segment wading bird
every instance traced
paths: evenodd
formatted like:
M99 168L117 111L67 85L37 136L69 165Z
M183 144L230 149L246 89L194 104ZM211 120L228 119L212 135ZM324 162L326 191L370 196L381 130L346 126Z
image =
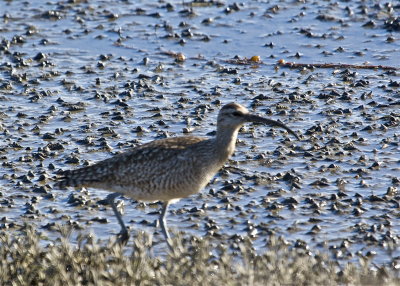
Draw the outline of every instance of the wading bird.
M113 200L121 194L139 201L162 201L163 205L159 219L160 226L170 248L172 248L170 236L167 228L166 215L169 204L174 201L197 193L203 189L234 152L239 129L246 122L262 123L270 126L281 127L299 139L295 132L282 123L252 114L242 105L235 103L230 103L223 106L218 115L216 136L212 138L206 138L191 136L186 136L156 140L133 148L129 151L99 162L93 165L74 170L63 171L55 187L62 189L69 186L74 187L90 187L115 192L106 196L116 216L121 227L121 239L126 241L129 237L127 229Z

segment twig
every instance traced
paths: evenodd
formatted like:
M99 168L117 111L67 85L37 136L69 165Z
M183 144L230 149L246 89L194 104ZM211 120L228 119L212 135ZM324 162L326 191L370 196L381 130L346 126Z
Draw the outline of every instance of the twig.
M287 62L281 59L277 62L277 66L291 68L342 68L363 69L373 69L394 70L399 70L400 68L396 67L380 65L361 65L345 64L325 63L321 63L307 64L303 63Z

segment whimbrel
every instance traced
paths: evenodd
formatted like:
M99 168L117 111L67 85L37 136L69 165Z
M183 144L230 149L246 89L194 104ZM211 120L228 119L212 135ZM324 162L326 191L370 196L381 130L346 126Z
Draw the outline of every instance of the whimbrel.
M139 201L162 201L163 205L159 219L161 228L169 246L171 247L171 242L166 223L166 214L169 205L172 201L192 195L203 189L233 153L239 129L245 122L254 122L283 128L296 137L300 138L288 127L280 122L265 118L252 114L242 105L235 103L230 103L222 107L218 115L216 136L210 139L192 136L186 136L156 140L136 147L127 152L99 162L93 165L74 170L64 171L56 187L63 189L68 186L77 187L91 187L115 192L107 196L109 202L121 227L120 235L124 241L129 237L127 229L113 200L121 194Z

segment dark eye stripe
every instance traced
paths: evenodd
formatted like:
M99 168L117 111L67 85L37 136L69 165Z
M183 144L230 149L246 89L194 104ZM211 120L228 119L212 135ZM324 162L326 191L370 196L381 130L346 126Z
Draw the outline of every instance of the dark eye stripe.
M236 111L232 113L234 116L242 116L242 113L240 112Z

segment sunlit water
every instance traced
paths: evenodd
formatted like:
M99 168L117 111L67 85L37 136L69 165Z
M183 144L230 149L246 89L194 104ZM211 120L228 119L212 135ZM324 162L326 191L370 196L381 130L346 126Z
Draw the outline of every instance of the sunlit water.
M94 162L126 149L134 143L152 141L167 132L169 136L183 135L183 127L192 130L192 134L202 136L214 130L219 104L236 101L262 115L281 120L305 136L302 142L285 142L286 136L277 130L272 137L270 128L246 126L240 136L237 151L226 167L200 194L184 199L172 206L168 219L171 230L204 236L210 219L215 221L221 235L252 234L250 225L258 229L253 243L262 251L265 240L271 232L282 235L290 241L303 240L311 246L337 247L347 239L349 253L375 251L375 263L388 263L392 257L385 251L393 241L396 255L400 230L398 220L398 195L383 198L389 188L398 188L400 162L399 147L400 96L398 71L350 69L348 80L342 73L345 69L294 70L274 67L278 60L306 63L333 63L382 65L400 67L399 32L385 29L384 20L399 15L399 9L370 1L335 2L325 1L248 1L241 4L226 0L223 5L191 6L182 1L170 1L172 9L165 3L142 1L93 1L73 4L42 1L2 1L0 5L1 24L0 38L12 43L1 51L0 125L3 139L0 145L2 184L1 216L19 225L24 222L44 226L51 222L66 224L77 222L88 232L105 239L119 232L119 227L109 207L97 206L96 202L106 196L108 192L89 189L89 206L77 207L68 204L69 191L52 190L53 200L31 191L42 184L36 180L43 171L51 177L57 169L76 168L86 160ZM125 209L124 219L134 232L138 230L154 231L158 206L142 206L124 197ZM64 149L52 151L45 159L29 158L50 142L61 142ZM240 65L230 62L236 55L243 59L260 55L262 63ZM279 176L288 172L299 177L299 188L294 188ZM110 127L116 134L104 137L111 150L103 148L100 140L103 127ZM228 183L243 190L218 195ZM74 153L80 158L79 164L65 164L66 158ZM82 110L71 111L62 102L83 104ZM339 210L332 209L333 198L340 191ZM284 201L291 197L298 202L295 209L290 209ZM305 132L319 124L323 130L311 136ZM64 130L52 140L42 137L47 133L55 134L58 127ZM26 214L28 202L32 202L38 214ZM89 147L78 143L91 136L94 144ZM42 52L48 57L45 62L33 59ZM176 62L174 55L184 53L186 61ZM326 185L317 187L313 183L322 178L326 179ZM237 74L219 72L224 68L237 69ZM109 222L105 224L91 220L106 216ZM22 177L32 171L31 184ZM146 128L144 133L132 132L139 126ZM264 100L254 101L258 95L266 95ZM346 182L342 188L337 185L337 179ZM377 202L374 196L385 199ZM359 197L363 205L356 204ZM15 148L17 142L23 148Z

